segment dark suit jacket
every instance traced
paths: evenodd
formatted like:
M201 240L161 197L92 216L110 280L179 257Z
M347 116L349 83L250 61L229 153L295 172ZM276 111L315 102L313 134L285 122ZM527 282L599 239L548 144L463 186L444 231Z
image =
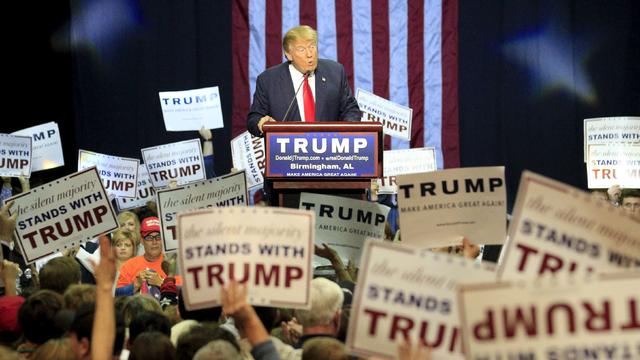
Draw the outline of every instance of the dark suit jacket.
M295 100L285 120L283 119L288 107L294 97L295 91L289 70L289 61L270 68L266 70L258 76L253 100L248 117L248 131L256 136L261 136L257 124L262 117L268 115L278 121L301 121L300 112ZM360 121L362 116L357 103L349 87L345 71L342 65L334 61L319 58L315 74L315 106L316 121Z

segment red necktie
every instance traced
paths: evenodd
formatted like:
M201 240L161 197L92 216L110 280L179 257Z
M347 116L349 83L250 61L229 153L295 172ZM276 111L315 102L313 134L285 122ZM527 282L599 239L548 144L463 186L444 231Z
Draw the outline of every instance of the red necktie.
M305 122L315 122L315 106L313 96L308 80L308 76L304 76L303 94L303 98L305 118Z

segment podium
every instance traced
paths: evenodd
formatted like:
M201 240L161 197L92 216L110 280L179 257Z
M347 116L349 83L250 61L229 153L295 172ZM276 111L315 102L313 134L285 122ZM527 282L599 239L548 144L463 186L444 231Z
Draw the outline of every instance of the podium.
M382 124L378 122L318 122L314 123L294 122L268 122L263 125L266 155L265 170L265 191L270 191L270 203L274 206L298 208L299 194L305 191L350 197L366 200L367 192L371 185L371 180L383 176L383 143Z

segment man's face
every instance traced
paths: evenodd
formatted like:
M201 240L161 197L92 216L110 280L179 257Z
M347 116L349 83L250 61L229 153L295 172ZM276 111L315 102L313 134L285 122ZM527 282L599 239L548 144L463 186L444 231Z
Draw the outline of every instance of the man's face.
M152 257L159 257L162 252L162 242L160 233L155 231L146 235L143 239L143 245L145 254L146 254Z
M636 214L636 215L640 214L640 197L625 197L622 201L622 206L624 210L631 214Z
M313 40L295 40L290 43L288 50L284 52L288 60L290 60L295 68L302 73L315 70L318 62L316 42Z

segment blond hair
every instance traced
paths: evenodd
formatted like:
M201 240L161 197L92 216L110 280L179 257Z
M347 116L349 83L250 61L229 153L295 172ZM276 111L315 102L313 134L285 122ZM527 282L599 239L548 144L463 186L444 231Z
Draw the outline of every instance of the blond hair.
M117 217L118 222L119 226L121 226L129 219L133 219L135 226L135 231L139 233L140 231L140 221L137 215L134 213L130 211L123 211L118 214Z
M116 246L118 241L123 240L129 240L132 242L133 250L133 256L136 256L138 248L138 246L142 240L139 232L132 232L122 228L120 228L112 233L112 238L111 242L112 246Z
M311 27L307 25L302 25L288 30L283 39L283 50L288 53L291 43L297 40L313 40L317 46L317 39L318 39L316 30Z

